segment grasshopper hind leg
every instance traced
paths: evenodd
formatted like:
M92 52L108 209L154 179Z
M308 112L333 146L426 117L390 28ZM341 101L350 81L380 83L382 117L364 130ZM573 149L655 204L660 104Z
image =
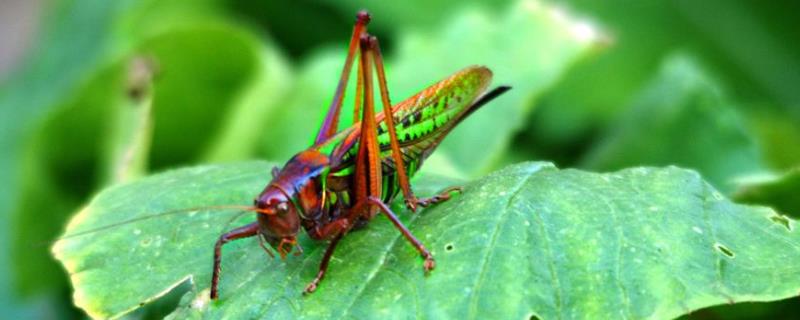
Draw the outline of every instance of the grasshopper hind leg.
M453 193L459 194L463 192L463 187L459 186L452 186L443 190L437 194L433 196L426 198L416 198L416 205L423 207L428 207L439 203L444 202L452 198Z

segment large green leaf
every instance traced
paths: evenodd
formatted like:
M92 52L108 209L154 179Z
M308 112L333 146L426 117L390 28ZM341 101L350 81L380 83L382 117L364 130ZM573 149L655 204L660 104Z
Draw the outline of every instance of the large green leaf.
M493 85L512 85L513 89L488 105L465 121L445 140L436 156L442 156L458 170L471 177L484 172L493 165L507 147L511 137L520 127L525 114L532 108L532 99L553 84L566 70L569 65L597 44L597 31L586 24L578 23L566 14L547 5L530 1L520 1L502 14L492 14L475 10L457 10L443 27L435 32L422 32L403 34L394 52L388 52L387 80L392 101L399 102L462 68L476 64L485 65L494 71ZM330 102L343 64L345 49L337 52L325 51L313 56L310 63L302 70L295 88L275 120L270 123L271 130L266 133L264 151L270 159L285 159L307 146L322 120L321 116ZM346 99L343 116L345 120L352 118L352 99ZM346 43L347 35L342 34L342 44ZM350 90L346 98L352 98L354 90ZM475 145L482 146L481 152L476 152ZM373 20L383 19L376 14Z
M52 250L72 277L76 303L94 317L118 316L164 294L187 279L192 285L174 316L178 318L254 318L258 317L357 318L465 318L670 318L710 305L742 301L768 301L794 296L800 289L800 239L794 219L772 220L776 213L770 209L733 204L693 172L677 168L637 168L604 174L558 169L544 162L513 165L467 185L463 195L416 215L397 209L405 224L434 252L438 266L428 278L423 275L421 259L384 217L378 217L363 230L352 232L342 242L333 259L328 277L314 295L302 296L303 286L314 277L324 245L300 237L306 254L283 261L267 257L254 238L231 243L224 249L221 300L214 302L207 300L213 244L222 231L253 220L250 215L230 224L237 214L202 210L147 219L59 241ZM247 204L266 182L270 165L260 162L180 169L108 189L100 194L70 222L67 235L178 208L217 204Z

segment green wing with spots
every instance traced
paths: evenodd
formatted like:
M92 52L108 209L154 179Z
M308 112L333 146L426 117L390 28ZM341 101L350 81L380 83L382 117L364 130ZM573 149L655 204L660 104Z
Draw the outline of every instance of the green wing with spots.
M476 102L486 90L492 77L491 70L482 66L470 66L440 81L417 94L393 106L394 121L403 156L409 175L413 175L424 160L456 125L468 115L484 104ZM335 136L332 144L332 159L342 158L331 171L339 175L346 175L352 172L360 133L359 123ZM379 121L377 133L384 173L390 175L386 178L393 176L394 164L391 154L389 135L383 113L377 115L376 120Z

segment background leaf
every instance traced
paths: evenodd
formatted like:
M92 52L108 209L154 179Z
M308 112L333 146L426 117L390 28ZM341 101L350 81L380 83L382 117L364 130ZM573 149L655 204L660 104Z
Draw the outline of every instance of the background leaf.
M641 93L602 142L598 144L585 157L583 166L599 170L614 170L626 167L646 164L659 165L674 164L696 169L722 190L730 190L732 186L731 179L738 175L763 170L758 149L736 109L719 86L688 56L676 55L666 60L659 74Z
M754 177L740 181L733 198L740 202L754 204L769 206L781 213L797 218L800 214L800 175L800 167L789 171L781 175L761 177Z
M543 162L512 166L467 185L464 194L415 216L401 211L404 222L437 256L437 270L425 278L418 255L400 236L387 220L379 216L363 230L350 233L339 246L326 281L314 295L302 297L303 285L314 276L324 245L311 243L304 235L301 241L307 253L284 261L268 258L252 237L225 247L220 301L207 301L212 246L220 232L227 229L232 215L201 210L185 215L163 216L60 241L52 250L72 274L76 303L95 317L110 317L135 308L188 279L192 285L174 318L269 317L298 316L320 318L378 315L401 318L410 316L526 318L533 315L543 318L594 318L603 317L668 318L711 305L736 301L769 301L795 295L800 286L797 267L782 262L800 258L800 240L793 219L777 224L773 210L733 204L693 172L675 168L637 168L606 174L557 169ZM104 191L74 218L65 233L70 234L174 208L225 203L245 203L262 186L269 164L259 162L220 166L207 166L173 171ZM119 282L119 274L128 275L127 281ZM233 225L253 220L248 216Z
M137 106L130 101L127 79L129 62L136 57L154 60L158 81L154 103L158 140L165 139L176 129L169 120L178 117L184 126L200 119L177 113L190 97L204 102L215 103L214 107L231 105L232 112L250 112L250 120L259 121L264 94L277 95L283 87L270 84L266 91L262 82L287 71L278 53L241 26L226 24L210 10L209 2L196 2L190 6L156 1L132 3L122 1L115 5L92 5L86 2L55 6L52 35L71 41L45 41L42 53L32 58L33 65L21 75L21 80L3 88L0 94L0 111L5 114L2 121L3 144L11 151L3 156L1 174L11 190L8 199L1 199L5 224L9 229L0 233L9 238L8 260L4 255L1 268L15 280L2 288L10 288L3 301L10 301L9 311L22 301L33 301L39 305L18 311L32 318L69 317L69 302L61 297L68 286L56 263L44 248L55 237L66 217L78 207L93 190L114 181L111 176L117 161L112 159L130 142L121 135L142 135L143 153L139 153L134 174L142 174L147 167L164 167L166 154L191 148L159 148L149 160L146 151L150 135L135 131L143 129L134 124L139 118L130 112ZM246 144L259 129L252 125L217 141L225 144L228 159L244 158L252 154L255 143ZM193 37L195 49L235 59L231 64L209 64L207 57L185 49L191 47ZM165 38L186 46L168 53L160 52L155 47ZM215 120L225 119L224 108L204 108L194 116L215 111ZM219 85L225 74L238 82ZM258 82L259 97L246 89ZM209 81L224 91L204 90ZM226 45L227 51L208 50L212 45ZM180 78L191 70L195 78ZM214 139L197 141L204 146ZM177 134L185 138L185 130ZM147 20L147 27L138 27ZM238 143L229 143L232 136ZM50 223L41 223L44 216ZM237 71L231 65L242 66Z

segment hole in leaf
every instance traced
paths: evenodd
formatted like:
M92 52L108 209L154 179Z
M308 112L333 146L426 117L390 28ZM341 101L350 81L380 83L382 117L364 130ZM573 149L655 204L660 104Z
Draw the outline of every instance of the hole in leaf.
M445 250L448 251L448 252L453 250L454 248L453 244L451 243L445 245Z
M532 313L527 317L527 320L538 320L540 319L536 314Z
M731 258L734 258L735 256L734 252L722 244L716 243L714 246L716 250L727 256Z
M787 230L791 231L792 227L790 221L786 216L780 215L772 215L774 216L770 216L770 220L775 223L784 226Z

